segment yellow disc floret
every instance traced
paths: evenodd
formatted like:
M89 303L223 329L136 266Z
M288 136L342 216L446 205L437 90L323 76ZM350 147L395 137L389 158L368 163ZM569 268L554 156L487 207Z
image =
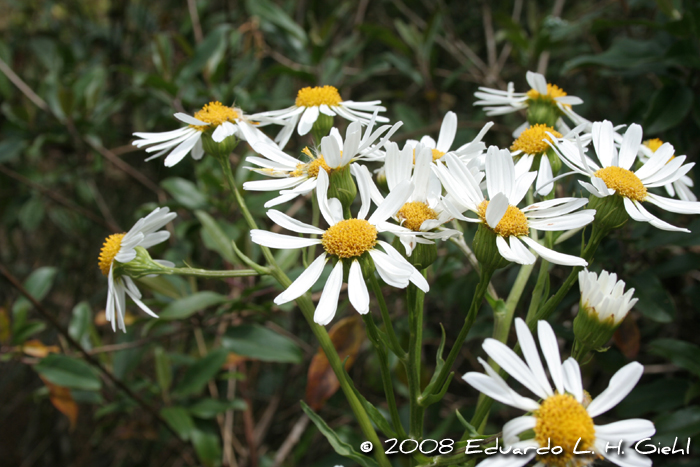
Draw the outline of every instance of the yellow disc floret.
M376 245L378 232L375 226L363 219L350 219L341 221L327 229L322 238L322 245L327 253L343 258L348 258L359 257L365 252L371 249Z
M439 149L432 149L432 157L433 161L436 161L443 157L446 153L438 150ZM415 148L413 151L413 159L415 165Z
M401 225L413 231L420 231L420 228L423 222L430 219L437 219L437 213L424 202L408 202L403 205L396 215L401 223Z
M207 104L200 110L194 114L194 118L210 124L206 126L191 125L191 127L203 132L210 128L216 127L227 121L234 123L239 118L239 114L232 108L224 105L217 101L214 101Z
M314 156L307 146L301 151L311 159L311 161L307 163L301 163L297 164L296 169L290 173L290 177L297 177L305 175L311 178L316 177L321 169L325 170L327 174L331 174L331 169L327 164L322 154Z
M563 450L559 455L551 453L537 456L537 460L549 467L564 467L568 465L578 465L587 464L593 459L583 458L580 454L574 459L574 448L578 451L591 451L595 441L595 430L593 421L583 406L573 396L566 394L554 394L543 401L539 410L534 413L537 419L535 429L535 439L541 447L553 446L560 446ZM573 464L568 464L571 460L576 460Z
M507 238L511 236L527 236L529 233L529 229L527 219L524 213L517 207L509 205L504 215L495 228L489 226L495 233L503 237ZM486 219L486 211L489 203L488 199L480 203L478 207L478 214L484 224L488 226Z
M112 264L116 255L119 253L123 237L126 236L124 232L119 234L113 234L106 238L99 255L99 267L104 276L108 275Z
M327 85L322 87L306 87L299 90L295 103L296 107L310 107L324 105L333 106L337 106L342 100L336 88L332 86Z
M565 91L556 85L547 83L547 94L545 95L540 94L537 90L531 89L527 92L527 96L531 99L546 99L553 100L559 97L563 97L567 95Z
M616 190L621 195L632 200L643 201L647 195L647 189L636 174L626 169L615 166L609 166L594 172L594 176L603 180L608 188Z
M553 142L551 138L546 132L550 133L556 138L560 138L562 135L551 127L544 124L535 124L535 125L523 131L519 137L514 142L511 147L511 151L517 151L519 150L526 154L536 155L544 153L549 147L546 141Z

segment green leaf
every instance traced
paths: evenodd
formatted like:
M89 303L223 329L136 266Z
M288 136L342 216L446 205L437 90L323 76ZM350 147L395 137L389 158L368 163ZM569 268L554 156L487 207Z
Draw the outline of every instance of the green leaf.
M232 264L238 264L240 263L235 254L231 245L232 239L227 235L214 218L204 211L197 210L195 214L202 225L203 231L202 237L206 246L211 249L217 252L227 261ZM205 232L209 242L205 237Z
M81 301L72 309L72 316L68 328L68 334L82 344L83 347L90 348L89 331L92 324L92 311L87 301Z
M197 45L194 55L191 59L181 70L178 77L178 81L185 82L189 80L196 74L204 70L209 74L216 68L223 57L226 48L227 40L226 42L227 34L231 27L229 24L221 24L209 33L201 43Z
M207 203L205 196L200 192L194 183L188 180L176 177L172 177L166 179L161 182L161 186L182 206L191 210L195 210L203 208Z
M674 412L663 415L654 420L654 424L656 428L656 434L653 440L655 444L661 442L661 446L672 444L675 438L679 437L679 446L685 447L687 442L687 437L693 437L700 434L700 407L696 406L690 406Z
M325 422L322 418L318 415L304 402L300 401L302 408L307 415L312 420L319 430L327 439L336 453L353 461L364 467L378 467L377 463L372 459L359 453L350 445L341 440L338 436ZM382 449L382 446L375 446L375 449Z
M300 363L303 361L303 355L301 350L297 344L289 338L264 327L257 325L243 325L229 329L222 340L222 346L227 349L237 354L259 360L277 362Z
M79 390L95 391L101 389L101 381L91 366L82 360L63 355L55 354L50 354L34 366L34 369L48 380L57 385Z
M247 404L242 399L235 399L231 401L222 401L210 398L205 398L198 401L193 405L188 408L189 412L195 417L205 419L210 419L221 413L231 410L246 410Z
M217 305L229 301L226 297L217 293L209 291L198 292L184 298L175 301L171 303L160 313L159 318L168 320L185 319L197 312L211 306Z
M578 67L595 65L617 69L626 69L635 74L640 74L649 72L660 73L665 67L664 58L665 51L664 47L659 40L638 40L622 37L614 42L609 49L600 54L594 55L580 55L566 62L563 67L561 73L563 75Z
M226 360L228 353L227 349L217 349L190 365L179 384L173 392L179 396L185 396L198 393L202 390L208 381L214 378L219 371Z
M635 306L635 308L643 313L648 318L657 322L664 323L672 322L675 316L675 307L672 298L666 290L653 272L648 270L628 279L628 285L636 289L635 295L639 300Z
M298 49L305 47L308 41L306 34L303 28L296 23L283 9L268 0L246 0L246 8L250 14L256 16L265 21L273 24L287 32L291 37L293 46Z
M690 111L692 107L693 99L693 94L692 90L679 84L665 86L655 92L651 99L650 105L644 119L644 128L645 134L654 134L662 132L674 127L681 123Z
M172 383L172 369L170 359L165 351L162 347L159 346L154 349L154 356L157 381L162 391L166 393L168 392Z
M58 269L54 267L40 267L31 273L29 277L25 281L23 285L26 290L39 302L46 296L52 286L55 277ZM12 310L16 320L19 314L25 314L32 306L30 301L24 297L20 297L14 304Z
M218 435L207 431L195 430L192 434L192 442L199 459L205 467L215 467L220 465L222 455L221 444Z
M638 384L630 393L615 409L616 415L620 418L631 418L638 417L647 413L666 413L679 408L684 405L684 397L689 388L689 384L687 380L676 378L665 378L644 384Z
M700 376L700 346L684 341L673 339L659 339L652 342L650 346L650 351L655 354L666 358L676 365Z
M43 219L45 213L43 200L38 197L33 197L23 204L19 212L18 217L23 230L29 232L33 232L39 225Z
M183 440L187 441L191 439L193 433L196 429L193 420L185 408L177 406L179 407L168 407L161 409L160 414L168 424L179 436Z
M46 325L44 322L32 320L32 321L25 322L20 324L14 324L12 332L12 344L19 345L26 341L30 337L46 329Z

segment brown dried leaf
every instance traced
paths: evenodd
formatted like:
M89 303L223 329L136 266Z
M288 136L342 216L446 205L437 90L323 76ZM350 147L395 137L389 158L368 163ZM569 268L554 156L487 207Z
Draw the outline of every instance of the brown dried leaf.
M640 341L641 337L639 329L636 322L636 316L632 314L629 314L616 331L613 337L613 342L619 349L623 355L629 359L635 359L640 349Z
M7 311L4 307L0 307L0 344L5 344L10 341L11 333L11 327L10 322L9 315Z
M42 358L46 357L50 353L60 353L61 351L59 347L55 345L47 346L43 344L40 340L34 339L26 342L21 346L21 351L27 355L38 358Z
M40 377L49 390L50 400L54 407L69 418L71 432L75 428L79 411L78 404L73 399L69 388L56 385L52 383L40 375Z
M308 372L306 394L306 401L313 410L319 410L325 403L339 388L340 384L332 369L326 356L320 347L312 360ZM361 318L358 314L351 317L345 318L336 323L331 329L329 335L341 360L347 359L345 365L346 371L353 365L365 336Z
M249 359L246 357L237 354L233 352L229 352L227 356L226 360L222 366L222 369L231 371L241 363Z

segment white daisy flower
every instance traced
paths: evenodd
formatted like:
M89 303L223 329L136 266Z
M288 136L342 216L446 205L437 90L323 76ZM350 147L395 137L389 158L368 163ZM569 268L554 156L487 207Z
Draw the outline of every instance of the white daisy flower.
M169 208L157 208L144 218L139 219L127 233L113 234L106 239L99 255L99 266L103 275L108 276L108 295L106 307L106 321L111 322L114 331L117 324L122 331L126 332L124 318L126 309L125 296L127 295L145 312L153 317L159 317L141 301L142 295L130 277L117 274L115 270L123 264L133 260L137 257L136 247L148 248L154 245L161 243L170 237L170 231L159 231L162 227L176 217L176 213L169 212ZM170 262L156 260L161 264L172 265Z
M528 107L533 101L542 100L553 102L561 112L569 117L578 125L586 120L574 113L570 106L584 103L581 99L575 96L570 96L559 87L546 81L545 77L541 74L528 71L526 75L526 79L531 88L527 93L514 93L514 84L510 82L506 91L482 87L474 95L478 100L473 105L485 106L486 116L500 115L514 112Z
M271 118L284 122L284 126L275 139L280 148L284 148L296 127L299 135L305 135L309 133L317 119L322 115L333 117L338 115L352 122L358 122L366 126L372 119L373 113L380 111L386 111L379 100L366 102L343 101L338 91L335 87L327 85L322 87L306 87L299 90L294 105L285 109L265 112L255 114L252 118ZM376 121L381 123L390 121L385 117L376 117Z
M406 182L397 187L375 211L370 217L366 219L371 203L368 187L361 183L359 187L362 203L357 218L343 219L341 203L335 198L327 199L329 179L325 171L319 171L316 193L321 214L329 226L326 230L298 221L277 210L269 210L267 214L275 223L293 232L319 235L320 238L305 238L280 234L262 230L251 230L251 237L254 242L272 248L282 249L299 248L320 244L324 250L292 284L273 301L278 305L294 300L311 288L319 279L327 262L331 260L335 262L333 269L325 285L314 315L314 322L323 325L330 323L336 313L339 295L344 279L344 264L350 265L347 279L349 299L354 308L363 315L369 311L369 295L363 275L360 259L372 261L379 275L387 284L403 289L411 282L424 291L428 291L429 287L424 277L411 265L388 243L377 238L380 232L397 232L406 229L387 222L388 218L405 203L413 189L410 183Z
M552 141L552 138L561 138L562 134L552 128L544 124L537 124L522 131L510 148L512 156L529 157L533 159L541 155L536 183L536 190L538 194L544 196L550 193L554 186L552 182L553 178L553 174L551 165L546 153L550 146L546 141Z
M589 314L596 314L598 321L611 321L614 326L619 325L639 299L633 298L635 288L629 289L625 294L625 282L617 279L617 275L604 270L600 274L599 278L596 273L583 270L578 275L581 294L581 305Z
M250 117L244 115L240 108L224 106L219 102L210 102L192 116L182 113L174 114L175 118L189 125L173 131L154 133L146 133L142 132L134 133L135 136L142 139L135 140L132 144L140 148L148 145L146 152L158 152L145 160L148 161L168 153L164 163L166 167L170 167L181 161L190 152L193 159L200 160L204 154L202 142L202 134L210 129L215 128L211 136L214 141L219 143L228 137L234 135L238 138L249 142L251 145L258 141L272 141L255 127Z
M629 363L614 374L606 390L589 402L590 396L583 389L580 369L576 359L570 358L562 363L556 337L550 325L545 321L538 321L538 338L554 387L549 382L534 339L524 321L517 317L515 324L518 339L525 361L506 345L494 339L485 339L483 349L499 366L536 396L534 399L522 396L512 389L488 363L479 358L487 374L470 372L462 376L465 381L479 391L497 401L528 412L528 414L509 421L503 427L503 445L529 449L525 455L494 455L480 462L476 467L520 467L535 459L538 467L581 467L590 465L600 458L604 458L622 467L652 466L651 460L638 454L632 449L624 449L624 455L618 455L616 449L606 449L607 445L616 446L622 441L629 443L652 436L656 430L651 421L640 419L630 419L597 426L593 419L614 407L630 393L643 374L643 366L636 362ZM537 454L536 449L549 447L550 451ZM563 450L557 455L551 451L559 445ZM534 431L534 437L524 440L530 430ZM589 454L574 454L574 450L589 451Z
M433 161L433 150L419 143L417 147L413 148L406 146L400 151L395 143L387 143L385 165L387 185L390 191L394 191L399 185L407 181L411 182L414 189L407 201L392 217L410 231L397 234L406 251L406 255L410 256L418 243L431 244L437 239L445 239L461 234L457 230L440 228L444 224L454 218L444 206L442 200L442 187L439 180L432 172L430 167ZM380 202L384 199L379 195L379 199L374 202Z
M517 207L524 197L537 176L537 172L528 172L532 159L522 158L516 166L509 151L492 146L488 150L486 158L486 184L488 199L485 198L479 186L479 182L461 161L450 155L445 155L447 166L437 163L436 172L446 190L451 197L446 204L456 218L466 221L482 223L497 234L496 243L498 250L502 257L509 261L521 264L532 264L536 258L526 247L524 243L549 262L556 264L575 266L586 266L587 262L581 258L557 252L542 245L529 236L530 229L541 231L560 231L580 228L593 222L595 210L584 210L573 212L588 203L588 199L572 198L559 198L536 203L521 209ZM459 212L467 210L477 214L478 218L463 217Z
M285 153L276 145L263 142L253 144L253 150L264 157L248 156L247 161L260 167L251 169L261 174L276 178L276 180L247 181L243 185L243 189L251 191L280 191L280 195L265 204L266 209L310 192L316 187L319 172L324 171L329 174L334 170L340 169L356 161L371 161L377 158L376 149L384 145L403 123L399 122L392 126L385 125L372 132L374 121L370 122L362 136L362 125L358 122L351 123L347 129L344 141L337 129L332 129L330 135L322 138L320 152L314 154L307 147L303 152L310 160L305 163ZM385 136L376 144L377 139L386 132Z
M673 197L677 194L679 199L686 201L697 201L697 198L692 189L694 182L688 175L684 175L677 180L664 186L669 196ZM639 149L639 153L640 159L644 162L648 161L651 157L664 143L663 141L658 138L654 138L643 142ZM671 161L676 157L672 156Z
M642 139L642 127L636 124L630 125L623 138L619 153L616 149L614 131L610 121L592 123L592 142L601 167L585 154L580 143L563 140L554 141L553 146L564 163L577 173L590 177L590 182L578 181L582 186L596 197L601 198L618 195L622 197L626 211L633 220L647 222L661 230L689 232L687 229L676 227L658 218L645 209L642 203L649 202L667 211L686 214L700 214L700 202L670 199L651 193L647 189L668 185L680 179L693 167L695 163L685 164L685 156L673 157L673 147L667 142L655 151L639 170L633 172L629 169L634 166Z

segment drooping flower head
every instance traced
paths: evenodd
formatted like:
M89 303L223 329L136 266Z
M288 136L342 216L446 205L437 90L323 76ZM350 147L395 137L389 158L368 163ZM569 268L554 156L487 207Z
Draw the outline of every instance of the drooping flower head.
M344 219L341 203L335 198L328 198L329 178L325 171L319 171L316 192L321 214L330 227L325 230L294 219L276 210L269 210L267 214L276 224L293 232L319 235L321 238L303 238L259 230L251 230L252 241L271 248L282 249L302 248L314 245L322 245L323 251L286 290L275 298L276 305L286 303L300 297L319 280L325 266L329 261L335 264L327 280L315 311L314 322L323 325L330 323L336 313L339 296L343 282L347 282L350 302L359 313L364 314L369 311L369 295L365 282L362 262L369 262L387 284L404 289L411 281L427 293L429 287L423 276L388 243L378 238L378 234L384 232L397 232L407 229L387 222L388 218L402 206L412 191L412 187L409 182L404 183L390 194L368 219L371 202L369 188L363 183L358 184L362 202L357 218ZM344 265L348 266L348 278L344 281Z
M583 388L580 369L576 360L570 358L562 363L556 337L550 325L545 321L538 321L538 338L554 387L549 382L533 336L523 320L516 317L515 326L524 361L505 344L491 338L484 340L483 349L498 365L533 394L535 398L522 396L512 389L485 360L478 358L487 373L468 372L462 378L480 392L504 404L526 411L526 415L511 420L503 426L503 442L505 446L528 448L526 455L493 455L479 463L476 467L522 467L535 458L539 467L581 467L590 465L602 457L622 467L635 466L651 466L651 460L635 453L633 449L624 449L624 455L619 455L615 449L606 449L607 444L616 446L622 441L629 443L654 435L655 429L651 421L639 419L624 420L604 425L595 424L593 419L614 407L628 395L643 374L643 366L636 362L629 363L614 374L606 390L591 401ZM538 455L537 449L550 446L550 450ZM561 454L554 454L553 446L561 446ZM575 455L574 449L590 453Z
M108 279L108 295L106 309L106 320L112 323L113 330L118 325L121 330L126 332L124 318L126 310L125 300L126 294L145 312L154 317L158 317L141 300L142 295L130 277L119 273L122 266L136 259L137 255L137 247L148 248L167 240L170 236L170 232L159 230L166 224L176 217L176 213L169 212L169 208L157 208L144 218L139 219L127 233L113 234L107 237L101 250L98 264L101 271ZM159 261L163 264L168 262Z

